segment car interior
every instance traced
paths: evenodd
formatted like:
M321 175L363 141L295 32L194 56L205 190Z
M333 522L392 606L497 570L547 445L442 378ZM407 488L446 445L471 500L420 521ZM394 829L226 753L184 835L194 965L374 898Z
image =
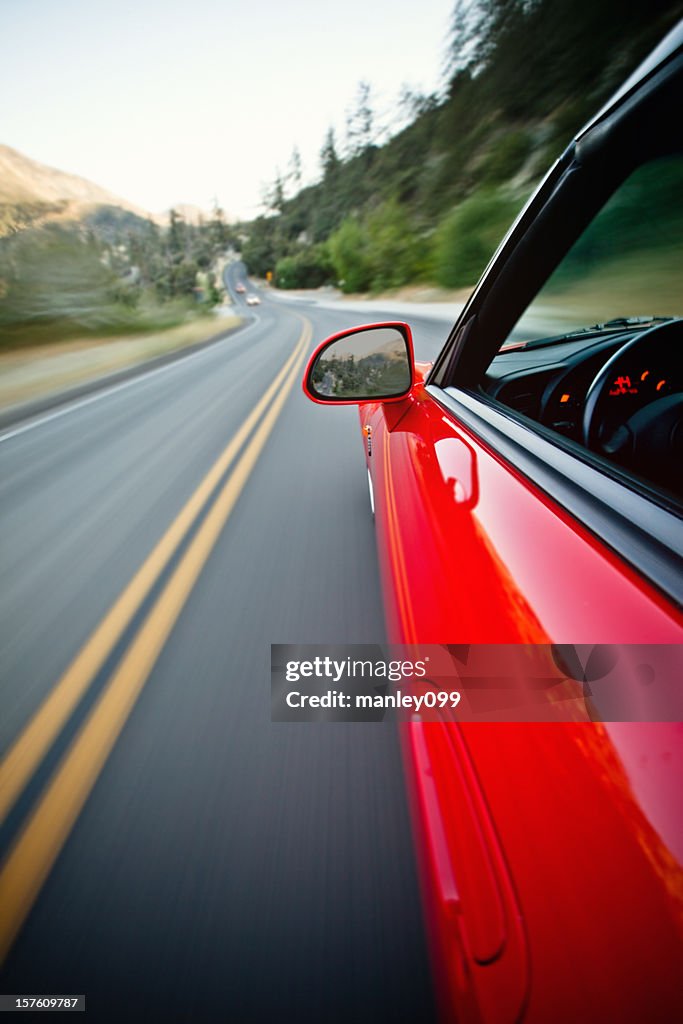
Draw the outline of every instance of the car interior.
M571 247L507 337L486 372L482 389L487 396L598 457L630 482L677 504L683 500L683 376L683 155L673 154L647 161L626 177Z
M612 321L584 330L577 339L565 337L532 340L520 348L503 352L494 360L487 375L486 391L490 397L595 453L621 469L682 500L683 486L680 470L683 460L683 388L681 381L683 318L646 317Z

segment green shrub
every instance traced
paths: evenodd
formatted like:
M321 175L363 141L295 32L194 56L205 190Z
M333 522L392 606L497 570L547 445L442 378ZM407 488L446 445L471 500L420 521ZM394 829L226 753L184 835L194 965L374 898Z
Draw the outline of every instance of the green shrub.
M420 260L421 249L404 208L393 199L382 204L369 215L365 223L366 239L366 249L370 278L370 286L373 291L379 291L412 282L415 278Z
M302 288L316 288L331 281L334 276L334 269L325 250L322 246L314 246L302 250L292 255L286 256L278 260L275 269L275 286L283 289Z
M472 285L477 281L511 222L520 204L512 200L499 190L487 190L475 194L458 205L442 222L435 233L433 243L433 273L437 282L445 287L460 287Z
M347 293L367 290L372 282L372 271L368 251L368 239L363 227L355 217L347 217L328 240L328 249L339 286Z
M354 217L347 218L328 241L329 254L342 290L348 292L372 290L376 292L410 283L423 274L428 261L428 246L416 232L404 207L394 199L390 199L376 207L361 221Z

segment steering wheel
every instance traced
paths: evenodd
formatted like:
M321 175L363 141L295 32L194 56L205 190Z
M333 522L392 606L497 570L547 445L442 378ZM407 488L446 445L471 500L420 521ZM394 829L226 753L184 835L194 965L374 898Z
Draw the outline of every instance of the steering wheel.
M615 401L609 390L624 367L638 366L644 360L648 363L663 359L672 373L676 371L678 387L681 379L680 369L683 365L683 318L654 326L630 339L616 351L595 376L587 392L583 421L583 440L586 447L608 457L654 482L676 492L681 490L680 471L683 461L683 390L657 398L642 405L614 428L610 429L608 412L614 412L614 406L608 407L608 402ZM676 345L680 346L678 352L673 351Z

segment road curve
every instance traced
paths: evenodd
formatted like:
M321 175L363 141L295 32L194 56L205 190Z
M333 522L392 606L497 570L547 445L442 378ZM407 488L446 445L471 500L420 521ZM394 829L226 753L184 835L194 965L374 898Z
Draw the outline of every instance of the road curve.
M377 642L385 635L374 543L355 409L320 410L305 400L298 385L305 353L324 336L356 320L339 312L275 302L263 291L240 332L154 372L0 436L0 623L0 844L0 954L6 944L1 990L10 993L84 993L93 1019L355 1021L430 1021L434 1011L399 753L393 729L374 725L271 725L269 706L269 644ZM448 328L432 324L418 328L418 352ZM243 267L228 269L228 287Z

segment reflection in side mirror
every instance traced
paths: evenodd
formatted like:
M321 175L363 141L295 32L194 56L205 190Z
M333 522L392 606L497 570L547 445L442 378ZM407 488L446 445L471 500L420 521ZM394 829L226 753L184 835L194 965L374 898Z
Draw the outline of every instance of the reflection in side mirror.
M307 389L312 398L322 401L352 402L375 399L379 400L402 397L409 392L412 382L412 355L407 325L392 324L388 325L362 327L334 338L322 346L310 364L306 380Z

